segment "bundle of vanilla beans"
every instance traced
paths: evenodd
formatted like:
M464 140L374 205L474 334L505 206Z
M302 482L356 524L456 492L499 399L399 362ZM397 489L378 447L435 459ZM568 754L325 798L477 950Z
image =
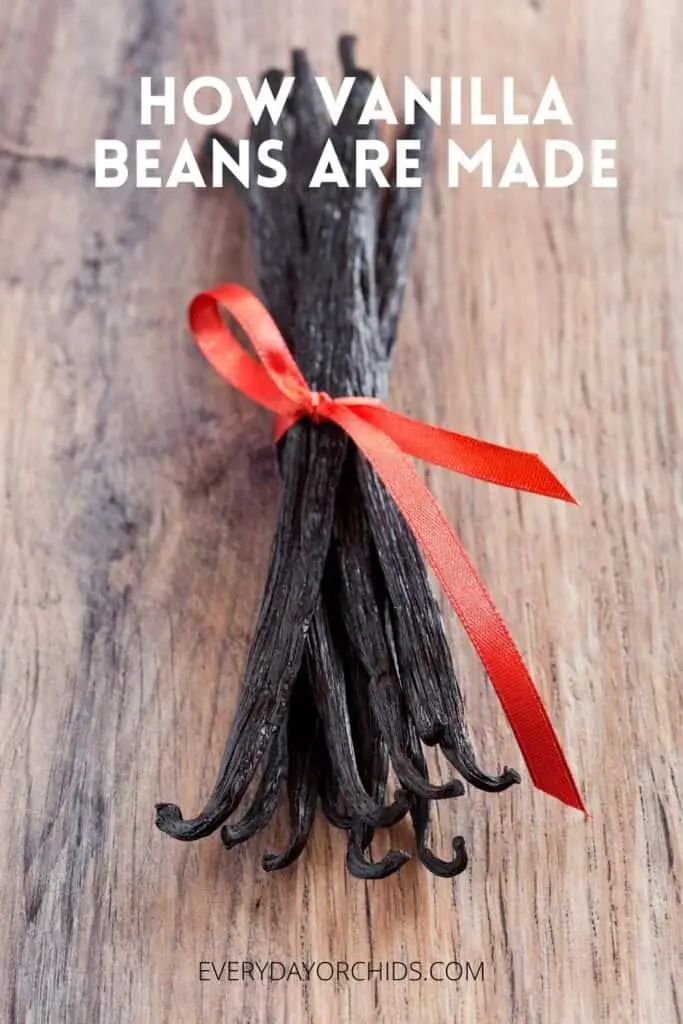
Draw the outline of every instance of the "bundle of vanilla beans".
M397 849L374 861L369 848L375 831L411 815L417 855L431 872L448 878L465 869L467 857L462 837L454 838L452 856L441 860L428 846L430 801L464 794L459 778L438 786L429 781L423 745L438 747L466 781L486 791L501 791L520 779L512 769L492 777L478 767L464 720L463 704L438 608L414 536L369 464L337 425L303 419L286 432L276 448L282 490L269 573L236 711L213 791L198 817L184 821L177 805L157 804L157 827L175 838L193 841L220 828L223 841L230 849L268 826L285 785L289 801L290 835L284 852L264 856L263 867L270 872L293 863L307 843L318 803L331 824L348 832L347 866L352 875L365 879L388 877L410 858ZM343 36L339 45L344 75L355 76L353 91L337 126L330 123L304 52L294 51L295 85L279 123L264 119L251 130L253 147L270 138L282 139L288 176L281 189L251 187L244 192L250 215L257 271L264 302L277 323L310 387L334 395L385 396L421 193L421 188L307 187L326 140L331 137L351 182L356 140L375 137L377 124L357 124L373 78L356 66L353 38ZM423 154L430 150L431 124L419 116L404 136L421 140ZM398 783L391 801L386 797L390 767ZM267 76L276 93L282 72L270 71Z

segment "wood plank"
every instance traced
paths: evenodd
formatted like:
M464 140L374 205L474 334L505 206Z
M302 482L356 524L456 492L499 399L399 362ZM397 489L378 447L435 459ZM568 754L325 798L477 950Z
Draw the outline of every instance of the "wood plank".
M153 0L100 4L19 0L0 9L0 566L0 774L0 914L7 938L0 974L0 1018L12 1021L409 1021L680 1021L676 978L681 938L681 585L683 581L683 291L683 104L683 10L675 0L513 1L505 5L435 0L171 4ZM397 877L370 886L347 878L343 837L317 822L311 846L295 867L272 878L260 871L260 856L285 838L282 816L265 837L227 854L216 837L188 847L165 838L152 825L155 800L177 800L190 814L206 796L224 744L265 574L278 491L267 415L224 387L194 349L185 329L185 304L195 291L227 278L253 285L245 215L228 192L94 190L91 176L94 137L136 138L139 75L251 75L285 61L290 43L308 47L321 74L335 74L334 40L349 27L360 36L360 60L380 73L396 98L404 75L515 76L524 106L533 111L549 75L556 75L576 123L562 132L585 148L591 138L618 138L620 190L481 190L473 182L447 189L444 126L425 203L392 382L392 404L412 415L541 453L583 503L578 510L429 470L426 477L486 579L544 694L592 813L587 822L524 785L497 798L475 793L437 809L433 845L443 851L456 831L466 838L472 866L451 884L411 864ZM346 980L274 981L199 981L200 962L253 962L456 961L484 974L456 981ZM467 641L447 613L474 736L486 765L520 764L515 745ZM168 154L200 131L181 124L162 133ZM501 166L517 130L491 127ZM483 129L461 128L456 135L464 149L482 143ZM538 159L541 129L519 130Z

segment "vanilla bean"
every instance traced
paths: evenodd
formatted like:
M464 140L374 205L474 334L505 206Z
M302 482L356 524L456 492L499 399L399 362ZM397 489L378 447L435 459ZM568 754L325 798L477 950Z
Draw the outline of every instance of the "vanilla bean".
M322 811L329 822L333 827L343 830L349 830L353 824L353 819L346 806L341 795L339 787L329 756L325 750L322 755L322 764L320 794L320 802Z
M376 594L383 603L385 590L368 526L362 494L349 459L341 481L333 534L333 550L338 567L339 589L339 603L351 645L355 647L367 675L371 707L383 741L387 745L393 767L399 781L407 791L428 799L439 799L462 795L465 789L459 779L441 786L435 786L430 783L424 770L419 770L409 754L406 731L408 711L400 688L385 631L385 623Z
M379 803L383 802L387 789L390 766L389 753L370 705L369 692L369 677L357 653L357 646L351 641L343 616L332 620L334 641L342 656L353 741L362 781L371 796ZM356 877L366 879L380 879L396 872L410 857L409 853L399 850L391 850L379 861L372 860L371 845L375 829L357 817L352 817L345 823L348 831L347 864L349 872ZM331 607L336 607L340 599L338 573L332 558L323 580L323 599ZM350 504L339 502L348 508Z
M428 844L430 804L465 793L460 778L437 784L429 780L423 745L437 745L466 781L483 790L501 791L520 779L512 769L491 776L479 768L465 722L464 707L439 611L415 537L373 469L343 432L333 424L301 420L276 445L281 491L269 573L234 718L213 790L199 816L186 822L175 804L157 804L157 826L179 840L197 839L219 828L228 849L258 834L272 819L286 777L291 832L283 853L265 855L262 867L271 872L293 863L307 844L318 802L330 824L348 832L347 865L350 874L367 880L386 877L401 868L410 854L394 849L375 862L370 851L374 833L410 813L418 858L432 873L450 878L464 870L467 858L462 837L455 837L450 861L435 856ZM295 83L278 124L264 115L251 132L252 157L269 138L281 141L288 175L282 188L239 187L250 214L255 264L262 295L310 387L334 396L359 395L385 397L422 190L397 187L395 174L388 189L355 186L356 142L376 137L376 123L358 124L373 76L357 66L354 40L346 35L338 41L342 70L356 79L338 124L331 124L305 53L296 49L292 56ZM326 142L331 139L351 186L308 186ZM420 110L403 135L420 143L423 174L431 151L432 125ZM259 772L255 794L239 821L227 823ZM207 138L203 157L208 161L215 142L235 152L232 140L214 133ZM273 68L264 76L276 92L284 72ZM392 768L400 787L386 800Z
M500 791L519 781L518 773L506 768L497 776L487 774L478 767L465 722L463 702L444 631L441 613L430 587L425 566L412 533L385 489L365 460L359 457L357 464L365 505L382 568L390 604L397 660L407 702L420 739L428 745L440 744L447 757L468 782L483 790Z
M287 725L281 725L280 731L276 734L265 760L262 774L254 799L248 810L239 821L231 825L222 825L221 838L225 847L229 849L250 839L268 825L277 808L281 781L286 769L287 749Z
M311 624L307 647L309 676L314 699L321 719L331 763L342 795L352 815L367 824L378 826L391 826L406 814L409 805L404 795L399 793L393 804L385 807L374 802L365 788L359 772L351 729L343 662L332 637L327 614L326 602L321 601Z
M320 761L321 725L311 699L308 673L303 665L292 691L288 719L288 742L289 760L287 782L289 800L291 833L286 848L280 855L266 854L262 862L265 871L275 871L288 866L298 858L305 847L313 824L318 798L320 778Z
M420 205L415 201L416 189L396 187L395 174L392 178L393 187L389 190L381 215L377 242L376 271L377 290L379 297L379 314L381 337L386 359L390 358L393 350L407 281L413 240ZM415 123L404 128L401 138L420 142L423 159L431 150L433 135L433 124L419 107L415 115Z
M389 753L373 714L368 698L368 678L359 662L355 659L349 645L346 674L348 697L357 754L364 783L375 800L382 802L386 793L390 764ZM390 850L378 861L372 860L370 849L375 829L355 817L348 828L347 866L350 873L356 877L370 880L385 878L399 870L410 858L410 854L401 850Z
M198 817L185 822L176 804L157 805L157 826L177 839L190 840L208 835L224 823L238 805L287 712L289 695L304 654L305 638L315 607L330 540L337 483L347 442L337 428L311 430L309 424L301 424L289 430L281 459L282 481L280 511L266 587L236 712L214 790Z

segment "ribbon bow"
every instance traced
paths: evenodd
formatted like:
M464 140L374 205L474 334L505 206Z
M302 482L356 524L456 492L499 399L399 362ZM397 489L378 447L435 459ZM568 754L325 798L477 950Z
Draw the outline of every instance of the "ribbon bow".
M198 346L215 370L231 385L276 414L275 440L302 417L331 421L344 430L370 462L407 521L449 601L461 621L488 674L509 721L535 786L566 804L587 813L550 720L522 658L489 593L437 503L409 459L410 455L468 476L574 503L574 499L537 455L506 448L417 421L387 409L379 399L364 397L336 397L310 390L272 317L254 294L235 284L226 284L195 296L189 308L189 322ZM258 362L243 348L224 323L218 310L221 304L245 330L258 357Z

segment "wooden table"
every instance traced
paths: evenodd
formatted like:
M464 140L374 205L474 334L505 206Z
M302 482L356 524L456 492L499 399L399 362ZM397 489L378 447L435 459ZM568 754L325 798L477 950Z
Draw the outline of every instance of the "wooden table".
M679 2L413 0L209 3L19 0L0 11L0 473L1 477L0 912L4 934L0 1018L9 1022L353 1021L673 1022L680 1019L681 857L683 375L683 9ZM245 215L230 191L93 189L93 139L159 135L167 162L195 126L138 127L139 76L249 75L286 61L289 44L307 45L321 74L335 75L335 37L350 28L360 36L360 56L399 97L403 76L483 75L494 110L502 76L515 75L521 109L533 112L552 73L574 117L573 128L441 128L423 212L392 382L392 404L410 414L542 454L583 503L579 509L428 470L427 479L487 581L541 689L592 813L588 822L524 784L499 797L476 793L440 806L432 828L435 848L446 852L454 832L466 837L472 864L454 883L433 878L411 862L398 876L374 885L353 881L344 870L344 836L317 821L311 846L296 866L272 878L260 870L261 855L285 839L284 812L267 835L228 855L215 837L187 847L153 828L154 801L176 800L191 814L211 787L225 739L265 575L278 491L267 414L221 384L194 348L185 327L185 304L196 290L228 278L254 285ZM492 136L499 170L519 133L537 165L549 133L572 139L586 152L591 138L617 138L620 189L483 189L469 177L457 190L447 188L446 140L453 136L470 151ZM447 614L476 744L487 766L522 765L511 734L465 637ZM230 980L253 964L333 963L315 968L311 980ZM336 963L373 963L371 980L344 980ZM377 968L419 960L425 981L401 980L402 968ZM228 125L235 135L246 127L238 110Z

